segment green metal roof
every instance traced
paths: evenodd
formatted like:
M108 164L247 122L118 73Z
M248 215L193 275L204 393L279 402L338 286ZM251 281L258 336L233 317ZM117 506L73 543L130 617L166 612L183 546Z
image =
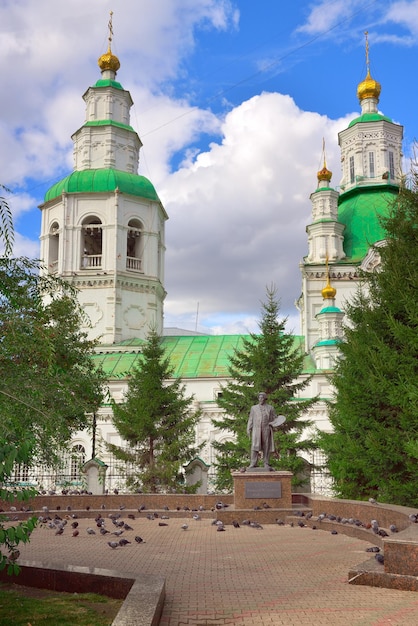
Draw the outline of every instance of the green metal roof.
M84 124L83 127L87 127L108 126L112 126L124 129L132 132L136 132L133 128L132 126L128 125L109 119L103 119L105 120L101 120L89 121Z
M197 336L169 336L163 337L163 344L167 355L174 370L173 377L186 379L199 378L221 378L228 377L230 358L234 353L235 349L241 349L244 339L251 340L250 335L201 335ZM93 358L97 366L101 366L109 379L122 379L128 377L133 367L137 366L142 358L140 348L145 341L138 339L121 342L118 346L100 346L100 352L96 353ZM306 357L304 369L304 373L312 373L315 368L311 357ZM304 341L302 336L294 336L295 346L304 351Z
M113 87L120 90L124 90L122 86L119 82L109 79L99 79L95 84L93 87Z
M360 116L354 119L350 122L348 127L351 127L358 123L366 122L385 121L392 123L394 122L388 117L378 113L365 113Z
M388 215L394 198L399 192L399 187L385 184L372 187L355 188L345 193L341 194L339 198L338 221L345 225L344 236L344 249L346 256L343 262L361 262L372 245L385 238L385 233L380 223L380 216Z
M316 315L319 315L327 313L341 313L341 309L337 308L339 307L332 306L328 306L323 308L322 308L318 314Z
M336 345L342 342L338 339L327 339L329 340L324 340L318 341L315 345L315 347L320 346L325 346Z
M148 179L142 176L114 169L104 169L98 169L75 171L58 182L53 185L45 194L44 203L59 197L63 192L70 193L104 193L113 192L117 189L122 193L160 202L154 187Z

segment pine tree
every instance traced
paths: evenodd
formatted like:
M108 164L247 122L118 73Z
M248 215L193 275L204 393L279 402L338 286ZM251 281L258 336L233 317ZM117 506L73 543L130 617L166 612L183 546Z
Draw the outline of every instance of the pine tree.
M215 426L231 435L231 440L213 443L217 456L216 466L217 470L216 485L219 490L230 490L232 486L231 470L237 470L249 464L250 442L246 432L247 423L251 406L258 402L258 394L262 391L268 394L268 403L273 406L277 414L285 414L286 422L274 435L276 454L270 458L270 463L274 469L288 470L294 472L294 484L300 484L303 480L302 474L306 463L297 453L314 449L315 445L312 439L304 434L310 425L309 421L300 417L304 413L316 402L316 398L305 400L296 399L297 395L310 383L310 377L300 378L304 370L304 354L294 336L285 332L286 318L279 320L279 304L274 286L267 289L267 301L262 304L262 313L259 325L261 334L251 333L248 338L243 338L242 347L236 349L230 360L229 375L231 379L223 389L218 403L225 412L221 418L212 420Z
M382 222L387 234L386 245L378 248L382 260L379 270L363 276L363 285L347 308L348 321L341 349L342 357L338 363L332 380L336 393L336 398L330 409L330 418L334 432L320 435L320 444L328 458L328 466L334 481L337 495L351 499L366 499L372 497L384 502L413 506L418 506L418 312L417 302L418 282L418 194L416 180L413 189L402 189L393 206L389 217Z
M142 361L133 371L128 383L128 389L123 403L113 403L114 424L127 446L109 445L110 450L117 458L130 464L134 471L127 471L127 485L149 492L186 488L180 483L182 466L194 458L200 450L195 444L195 426L200 417L200 412L192 410L193 397L185 397L185 388L180 379L168 382L173 376L173 370L168 359L165 355L161 339L155 331L151 330L142 352Z

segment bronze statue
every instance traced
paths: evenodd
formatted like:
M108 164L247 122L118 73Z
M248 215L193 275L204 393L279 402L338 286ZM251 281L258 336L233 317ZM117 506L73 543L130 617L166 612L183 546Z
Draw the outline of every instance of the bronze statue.
M248 469L257 467L259 452L263 451L263 458L264 468L269 472L273 469L269 464L270 453L275 451L274 440L274 429L279 427L286 421L286 417L282 415L276 415L274 408L270 405L266 404L267 398L267 394L261 391L258 396L259 400L258 404L251 407L250 415L247 426L247 433L251 440L251 461Z
M258 397L259 403L251 407L250 414L247 426L247 433L251 440L251 460L249 468L256 468L260 451L263 451L263 460L264 468L269 471L272 469L269 463L270 453L275 451L274 443L272 423L276 420L277 416L272 406L266 403L267 399L267 393L261 392Z

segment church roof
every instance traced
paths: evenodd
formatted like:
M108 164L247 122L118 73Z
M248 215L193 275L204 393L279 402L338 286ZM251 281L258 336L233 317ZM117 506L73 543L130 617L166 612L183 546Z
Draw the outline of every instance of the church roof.
M167 355L174 370L173 377L182 379L205 378L224 378L229 376L229 368L230 358L236 349L241 349L244 338L250 341L251 335L200 335L198 336L164 336L162 339ZM101 366L109 379L122 379L127 377L132 369L141 362L141 347L145 341L140 339L125 340L117 345L99 346L93 358L97 366ZM305 359L304 373L310 373L314 371L314 364L310 357ZM302 336L294 336L295 347L304 350L304 342Z
M160 201L153 185L148 179L141 175L125 172L120 170L103 168L104 169L94 169L75 171L58 182L53 185L45 194L44 202L50 201L60 196L63 192L70 193L99 193L114 192L117 188L119 192L140 197L158 202Z
M350 122L348 127L351 127L358 123L369 122L381 121L385 121L393 123L392 119L379 113L375 112L364 113L360 116L354 119Z
M360 262L366 255L370 247L378 241L385 239L385 232L380 222L380 217L388 215L395 195L399 194L399 188L395 185L386 185L359 189L355 188L341 194L339 198L338 221L345 225L344 236L344 250L346 257L342 262Z

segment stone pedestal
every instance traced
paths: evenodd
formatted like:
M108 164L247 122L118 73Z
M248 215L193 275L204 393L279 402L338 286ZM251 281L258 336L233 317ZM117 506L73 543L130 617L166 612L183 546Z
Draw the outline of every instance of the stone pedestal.
M293 473L286 471L265 471L261 468L257 468L257 471L236 472L232 472L234 483L234 501L235 509L254 509L254 507L263 507L264 502L272 508L281 508L285 509L292 508L292 497L291 482Z

